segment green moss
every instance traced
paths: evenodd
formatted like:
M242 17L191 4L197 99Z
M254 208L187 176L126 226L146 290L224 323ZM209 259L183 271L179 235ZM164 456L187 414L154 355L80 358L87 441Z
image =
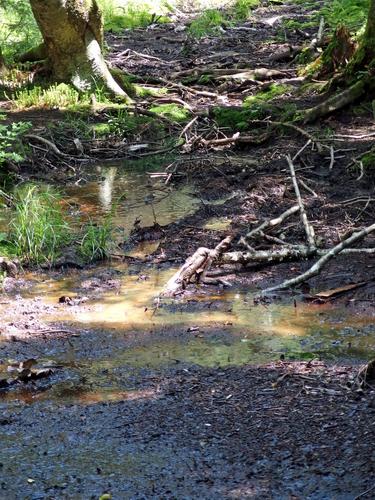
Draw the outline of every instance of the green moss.
M259 92L252 96L247 97L244 102L244 106L247 107L252 105L256 103L262 103L271 101L276 98L281 96L291 91L292 87L287 85L272 83L266 90Z
M137 97L149 97L147 96L156 97L165 95L168 93L168 89L165 87L156 88L146 87L138 85L134 85L135 93Z
M111 68L111 73L114 79L129 96L134 97L136 94L136 90L134 85L132 82L132 77L131 77L121 70L117 68Z
M215 120L219 127L225 127L230 129L234 131L244 131L248 129L248 121L254 119L254 114L252 111L245 109L239 110L235 110L228 108L215 108L213 111Z
M369 171L374 172L375 170L375 151L373 150L369 152L362 156L361 160L365 171Z
M181 122L186 121L190 118L190 112L185 108L176 104L162 104L160 105L151 107L150 110L152 112L166 117L177 122Z

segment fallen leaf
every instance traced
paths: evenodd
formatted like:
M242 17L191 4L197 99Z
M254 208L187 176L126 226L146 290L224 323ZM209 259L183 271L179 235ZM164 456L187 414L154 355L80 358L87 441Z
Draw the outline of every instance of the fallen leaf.
M337 288L324 291L318 293L314 295L314 297L323 298L330 298L339 294L358 288L363 286L367 284L367 282L358 282L360 283L356 283L342 286Z

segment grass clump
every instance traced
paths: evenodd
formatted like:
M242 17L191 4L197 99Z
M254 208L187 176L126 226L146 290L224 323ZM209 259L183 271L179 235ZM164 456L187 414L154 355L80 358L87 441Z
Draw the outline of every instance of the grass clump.
M32 88L19 90L15 93L14 102L16 107L22 109L31 107L50 108L67 108L79 104L90 104L88 96L80 95L74 88L66 84L63 83L59 84L55 84L45 89L39 86L35 86Z
M102 260L109 257L114 243L113 234L114 230L112 222L112 218L109 214L101 225L91 221L85 226L83 236L80 242L79 251L80 254L86 262L91 262L97 260Z
M60 253L61 248L69 243L71 239L71 235L69 227L64 218L60 197L57 192L49 188L41 188L34 185L26 185L18 188L14 194L14 213L9 225L9 240L14 249L14 253L27 263L39 264L45 262L53 262Z
M200 38L207 35L211 35L218 34L223 26L227 26L229 22L227 18L217 9L209 9L204 11L201 16L192 21L188 29L189 34L196 38Z
M115 33L119 32L124 29L132 29L146 27L152 23L163 23L170 22L169 18L163 15L166 10L161 3L155 5L145 2L133 2L126 0L98 0L99 5L103 13L104 23L104 27L106 31L111 31Z
M236 0L234 4L232 9L233 13L232 15L235 21L244 21L248 19L252 10L256 8L259 4L259 0Z

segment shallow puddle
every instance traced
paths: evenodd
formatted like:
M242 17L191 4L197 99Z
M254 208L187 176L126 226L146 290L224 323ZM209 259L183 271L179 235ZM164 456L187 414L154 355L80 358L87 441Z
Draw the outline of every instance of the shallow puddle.
M107 214L111 213L114 226L122 229L126 235L131 231L135 223L142 227L151 226L155 223L165 225L191 214L198 208L200 201L192 194L193 188L187 185L177 188L165 183L165 177L151 177L150 173L165 169L165 165L149 165L142 163L129 161L120 165L108 165L95 167L96 179L81 185L67 187L64 191L66 201L70 206L71 216L78 216L84 219L100 220Z

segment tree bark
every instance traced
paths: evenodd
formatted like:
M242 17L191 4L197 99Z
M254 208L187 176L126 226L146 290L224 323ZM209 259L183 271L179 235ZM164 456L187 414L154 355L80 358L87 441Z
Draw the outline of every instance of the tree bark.
M358 71L362 71L365 69L374 69L375 53L375 0L370 0L370 2L367 19L365 31L359 46L348 66L348 71L349 75L352 75Z
M102 53L103 33L102 14L95 0L30 0L32 11L42 34L49 63L53 76L56 81L70 82L81 91L93 89L98 85L104 85L111 93L123 97L126 101L128 97L126 93L113 78L107 66Z
M1 47L0 48L0 74L1 74L5 71L6 67L4 57L3 58Z

